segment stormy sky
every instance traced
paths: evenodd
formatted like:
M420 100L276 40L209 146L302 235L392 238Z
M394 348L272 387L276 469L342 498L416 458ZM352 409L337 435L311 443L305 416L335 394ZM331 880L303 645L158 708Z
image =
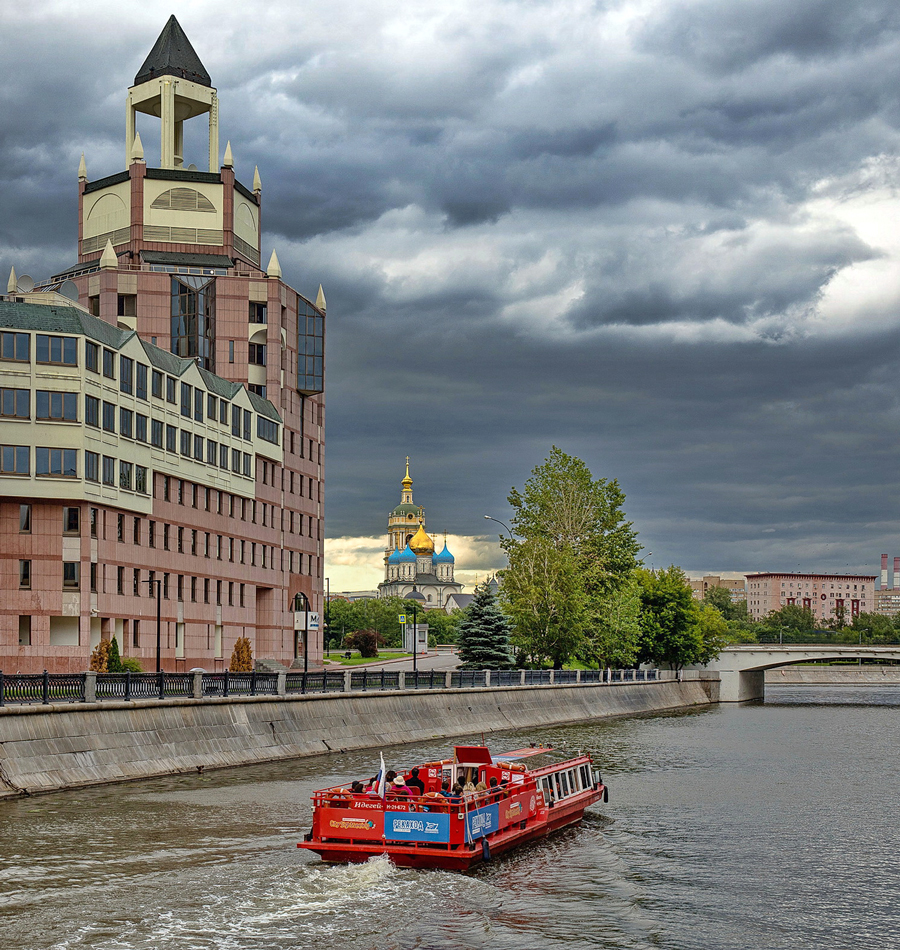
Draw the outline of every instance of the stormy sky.
M649 564L678 563L688 571L827 570L877 572L879 553L900 553L897 427L900 419L900 198L900 6L886 0L595 0L421 1L408 7L379 0L173 4L156 10L103 1L4 4L0 98L0 266L41 277L74 261L77 165L84 150L90 179L124 168L124 94L171 11L177 15L220 93L222 149L230 138L239 178L249 184L257 163L263 180L264 261L275 246L288 282L313 299L321 281L328 297L327 528L331 590L374 586L388 510L398 502L404 456L411 455L415 494L435 535L447 530L464 581L503 564L486 513L508 520L506 496L556 444L623 488ZM197 120L187 159L203 165L203 120ZM157 131L140 126L150 165L158 160Z

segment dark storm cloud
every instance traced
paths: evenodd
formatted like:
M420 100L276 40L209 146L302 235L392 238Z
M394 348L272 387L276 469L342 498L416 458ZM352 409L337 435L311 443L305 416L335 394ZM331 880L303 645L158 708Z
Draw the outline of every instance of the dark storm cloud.
M179 17L220 92L223 147L231 139L240 180L248 184L258 163L264 187L264 260L276 245L288 281L312 298L321 280L328 298L328 536L379 534L398 493L404 455L412 455L416 492L434 530L483 536L485 511L504 519L505 497L557 443L627 490L627 508L656 564L677 560L689 569L840 568L871 564L897 530L898 317L898 249L868 221L870 193L892 200L900 185L895 159L899 143L900 13L894 3L759 0L575 5L487 2L474 6L422 5L401 15L389 5L252 4L233 14L214 6ZM165 20L145 11L135 21L110 5L101 32L74 15L21 13L0 41L7 80L0 95L0 263L41 276L74 261L77 158L84 149L91 179L121 170L124 151L122 97ZM150 163L158 147L150 120L140 127ZM196 129L191 140L202 165L203 141ZM846 288L841 278L867 274Z

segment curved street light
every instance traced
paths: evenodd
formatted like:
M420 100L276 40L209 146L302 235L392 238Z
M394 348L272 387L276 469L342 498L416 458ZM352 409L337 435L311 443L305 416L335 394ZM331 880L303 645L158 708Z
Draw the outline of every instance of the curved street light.
M486 514L483 516L487 520L491 520L501 525L507 532L510 538L512 538L512 534L510 528L503 522Z

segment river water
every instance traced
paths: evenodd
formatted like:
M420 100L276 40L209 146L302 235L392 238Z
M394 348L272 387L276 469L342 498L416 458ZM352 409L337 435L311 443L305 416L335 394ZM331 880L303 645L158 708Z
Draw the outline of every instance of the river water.
M373 773L378 754L360 753L173 778L0 803L0 945L6 950L357 950L396 948L522 950L566 948L753 950L892 948L900 945L899 794L900 687L778 687L769 689L764 705L727 706L492 736L495 750L536 741L593 752L611 789L610 802L596 807L581 826L497 860L469 875L398 870L382 858L354 867L329 867L295 846L310 824L309 795L315 788ZM385 750L389 768L443 755L446 742Z

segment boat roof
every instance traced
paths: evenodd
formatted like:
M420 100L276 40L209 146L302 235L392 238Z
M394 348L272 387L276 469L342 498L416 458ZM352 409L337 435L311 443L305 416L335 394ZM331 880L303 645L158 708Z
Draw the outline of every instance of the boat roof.
M545 747L530 747L499 754L493 756L494 761L514 761L554 751L551 747Z

